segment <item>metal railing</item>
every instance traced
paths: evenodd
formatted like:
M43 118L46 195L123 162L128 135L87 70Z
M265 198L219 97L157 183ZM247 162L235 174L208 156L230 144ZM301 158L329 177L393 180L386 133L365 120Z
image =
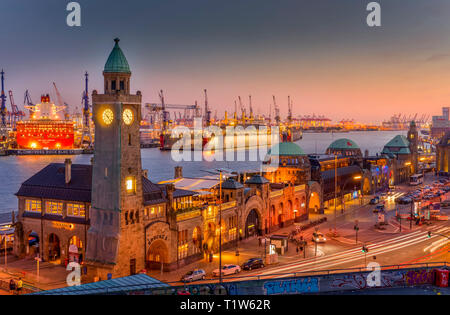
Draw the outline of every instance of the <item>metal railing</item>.
M76 287L74 289L66 288L62 288L63 291L52 293L51 290L47 293L41 290L40 294L66 294L64 295L75 294L104 294L123 294L128 293L131 291L141 291L151 290L155 293L162 293L169 294L171 292L176 293L177 288L189 285L178 281L176 282L168 282L164 285L154 284L144 284L122 285L113 286L102 288L86 288L80 289ZM316 276L327 276L337 274L357 272L371 272L363 267L357 267L355 268L334 269L285 273L278 273L263 275L228 277L222 280L222 282L255 281L268 279L292 277L300 277L313 275ZM381 266L381 270L394 270L407 269L424 268L449 267L449 262L432 262L430 263L401 264ZM206 283L204 282L198 283L198 285L205 285L219 282L219 279L205 279ZM170 283L178 285L171 286Z

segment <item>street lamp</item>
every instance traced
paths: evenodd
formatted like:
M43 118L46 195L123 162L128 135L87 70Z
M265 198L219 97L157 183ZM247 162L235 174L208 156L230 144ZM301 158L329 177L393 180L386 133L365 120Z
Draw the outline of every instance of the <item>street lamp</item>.
M219 282L221 285L222 281L222 211L221 213L222 207L222 171L220 171L219 174L220 177L219 182Z

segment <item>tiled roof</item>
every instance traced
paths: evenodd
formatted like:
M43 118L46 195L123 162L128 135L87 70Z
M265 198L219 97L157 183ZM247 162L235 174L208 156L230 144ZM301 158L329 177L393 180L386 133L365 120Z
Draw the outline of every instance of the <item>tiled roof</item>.
M157 185L152 182L148 179L144 177L143 178L142 180L144 204L147 205L153 204L164 203L166 200L163 193L162 189Z
M239 189L245 187L242 184L231 178L228 179L222 183L222 189Z
M250 179L245 182L247 184L262 184L269 183L269 181L265 178L259 175L255 175L250 178Z
M65 163L51 163L28 179L22 184L19 190L16 194L18 196L59 200L85 202L91 202L92 172L92 165L72 164L71 169L72 169L71 180L69 184L65 183ZM142 180L144 199L145 204L152 203L150 204L166 202L163 192L160 187L143 176Z
M179 189L175 189L173 196L175 198L190 196L191 196L198 194L194 191ZM165 197L167 197L167 185L165 184L158 184L158 185L162 190L164 194Z
M65 164L61 163L51 163L23 183L16 195L29 197L84 202L91 202L92 169L92 165L72 164L72 172L70 184L65 184Z
M109 73L131 73L129 65L126 58L118 44L119 40L116 37L115 41L115 45L113 49L108 58L104 68L104 72Z

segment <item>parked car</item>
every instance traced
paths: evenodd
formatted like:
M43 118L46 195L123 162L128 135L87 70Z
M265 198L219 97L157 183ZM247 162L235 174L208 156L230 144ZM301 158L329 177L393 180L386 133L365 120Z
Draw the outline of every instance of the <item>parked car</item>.
M326 238L323 233L322 233L318 231L318 232L315 233L315 236L312 237L312 241L318 243L322 243L326 242Z
M250 270L264 267L264 263L262 259L260 258L252 258L250 259L242 265L242 269L245 270Z
M221 273L223 277L224 276L232 274L236 274L242 271L239 265L228 264L223 266L222 267ZM218 277L219 275L219 269L215 269L213 272L213 276Z
M206 277L206 272L202 269L196 269L186 273L186 274L182 276L181 281L186 282L190 282L200 280L204 280Z
M381 199L377 196L375 197L370 200L370 204L378 204L380 200Z

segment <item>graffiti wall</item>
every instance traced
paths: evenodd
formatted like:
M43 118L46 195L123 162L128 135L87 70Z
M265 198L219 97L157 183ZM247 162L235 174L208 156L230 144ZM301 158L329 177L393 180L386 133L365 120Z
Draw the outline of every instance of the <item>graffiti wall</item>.
M126 294L179 295L179 294L198 295L266 295L289 294L312 294L337 291L367 289L374 287L370 272L365 272L361 273L351 273L327 275L308 277L294 277L279 279L272 279L232 282L225 282L222 284L215 283L191 284L184 286L178 286L141 290L137 291L121 292ZM382 270L378 281L375 287L382 288L402 287L429 284L433 284L434 280L434 268L416 268L408 269Z

